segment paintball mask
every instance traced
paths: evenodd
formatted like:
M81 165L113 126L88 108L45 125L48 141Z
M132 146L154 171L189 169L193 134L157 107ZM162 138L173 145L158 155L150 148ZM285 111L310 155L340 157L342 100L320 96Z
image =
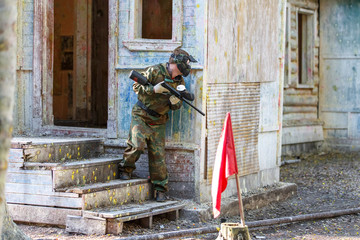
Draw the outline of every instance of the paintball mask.
M176 63L179 70L185 77L189 75L191 69L190 62L197 62L191 55L179 54L178 55L172 54L171 56L174 60L173 59L174 63Z

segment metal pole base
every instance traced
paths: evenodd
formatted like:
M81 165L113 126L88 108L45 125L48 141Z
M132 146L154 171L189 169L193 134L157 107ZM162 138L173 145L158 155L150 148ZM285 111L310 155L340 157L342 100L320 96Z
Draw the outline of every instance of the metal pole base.
M222 223L221 226L221 228L219 236L217 239L230 240L251 240L247 225L244 226L239 223Z

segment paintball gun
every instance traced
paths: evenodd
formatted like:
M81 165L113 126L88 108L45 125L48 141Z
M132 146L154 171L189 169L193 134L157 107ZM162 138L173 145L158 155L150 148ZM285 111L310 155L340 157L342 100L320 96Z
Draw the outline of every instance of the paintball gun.
M185 88L177 90L172 87L164 81L161 85L168 90L169 90L170 93L186 103L193 108L198 112L204 116L205 116L205 113L204 113L189 102L194 100L194 95L185 90ZM132 70L129 75L129 78L142 85L145 85L150 84L146 78L143 75L136 71Z

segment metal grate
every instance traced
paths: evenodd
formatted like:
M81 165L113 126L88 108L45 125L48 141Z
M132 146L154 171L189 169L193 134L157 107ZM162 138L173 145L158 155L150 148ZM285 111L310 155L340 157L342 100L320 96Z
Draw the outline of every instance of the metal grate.
M257 172L259 171L258 152L258 137L259 119L260 97L260 83L209 83L207 94L207 127L208 131L207 140L208 144L207 149L207 175L208 183L211 183L213 167L217 148L226 114L230 111L234 137L239 175L242 176Z

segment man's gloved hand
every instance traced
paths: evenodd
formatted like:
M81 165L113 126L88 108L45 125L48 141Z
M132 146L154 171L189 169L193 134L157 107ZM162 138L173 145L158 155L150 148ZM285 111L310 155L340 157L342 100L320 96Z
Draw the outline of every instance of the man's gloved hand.
M157 93L169 93L169 90L168 90L161 85L161 83L164 83L162 82L161 82L157 84L156 84L153 89L154 89L154 92Z
M180 102L180 99L173 95L171 95L169 99L170 103L173 105L175 105Z

